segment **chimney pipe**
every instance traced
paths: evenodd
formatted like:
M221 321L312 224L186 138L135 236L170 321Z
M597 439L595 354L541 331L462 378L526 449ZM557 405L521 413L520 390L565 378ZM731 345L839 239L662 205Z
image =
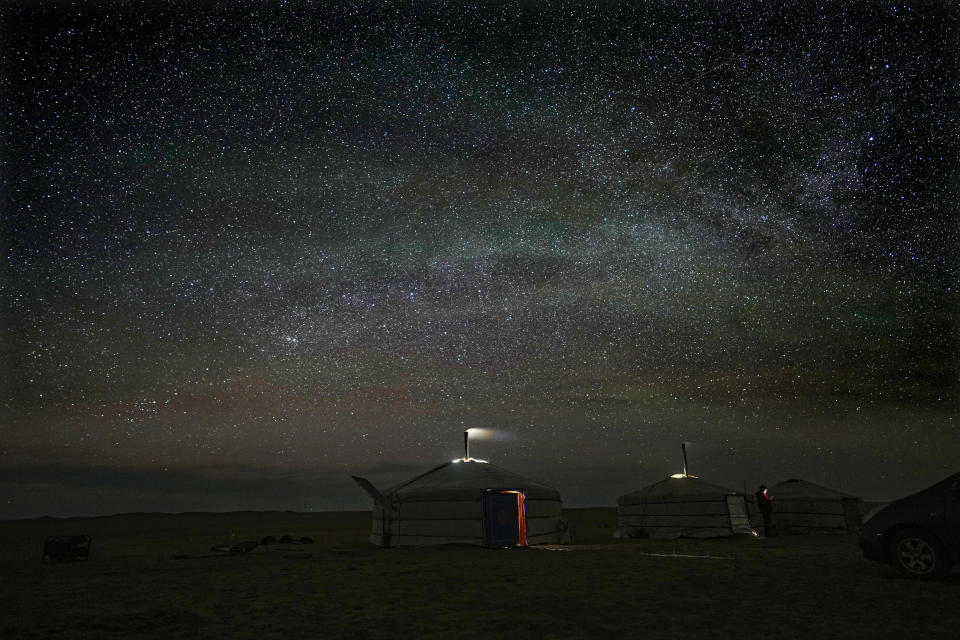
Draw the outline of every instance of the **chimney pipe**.
M464 461L469 460L469 430L464 430Z
M688 474L687 465L687 457L685 443L686 442L682 442L683 462L683 474L685 478Z

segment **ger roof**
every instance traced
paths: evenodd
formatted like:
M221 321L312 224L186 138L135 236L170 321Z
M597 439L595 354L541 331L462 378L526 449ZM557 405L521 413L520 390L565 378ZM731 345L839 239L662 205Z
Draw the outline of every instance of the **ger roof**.
M643 488L619 497L618 504L623 505L636 504L650 502L689 502L714 500L731 495L736 495L735 491L705 481L694 476L672 476Z
M455 499L487 489L523 489L527 497L560 500L559 494L554 488L489 463L481 462L470 459L444 463L422 474L389 489L384 493L388 497L403 501L414 499Z
M779 483L770 491L774 499L809 498L833 499L848 498L853 498L854 496L807 481L800 479L790 479Z

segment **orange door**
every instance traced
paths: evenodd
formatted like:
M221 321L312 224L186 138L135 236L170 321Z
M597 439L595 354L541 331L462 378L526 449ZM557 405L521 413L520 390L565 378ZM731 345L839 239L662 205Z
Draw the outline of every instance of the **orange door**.
M526 546L526 525L524 495L521 490L486 490L483 496L483 519L485 543L490 546Z

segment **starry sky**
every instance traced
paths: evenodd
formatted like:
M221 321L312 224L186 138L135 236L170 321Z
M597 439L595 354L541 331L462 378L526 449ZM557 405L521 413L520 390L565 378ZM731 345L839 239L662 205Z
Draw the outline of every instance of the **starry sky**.
M681 470L680 442L689 442L690 473L737 489L799 477L876 500L891 499L931 484L958 469L957 10L948 3L674 2L268 2L12 2L1 2L2 198L0 297L0 518L148 511L364 509L370 500L349 478L361 474L382 488L461 454L464 427L492 429L470 453L558 488L568 506L611 505L621 495Z

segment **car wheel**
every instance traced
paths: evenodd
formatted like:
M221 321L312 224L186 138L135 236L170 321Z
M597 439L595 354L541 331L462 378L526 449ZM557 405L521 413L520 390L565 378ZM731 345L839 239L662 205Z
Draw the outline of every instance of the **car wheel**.
M903 575L907 577L920 579L933 578L940 578L950 574L951 564L945 550L938 540L931 534L921 529L908 529L899 532L893 537L890 547L891 564Z

